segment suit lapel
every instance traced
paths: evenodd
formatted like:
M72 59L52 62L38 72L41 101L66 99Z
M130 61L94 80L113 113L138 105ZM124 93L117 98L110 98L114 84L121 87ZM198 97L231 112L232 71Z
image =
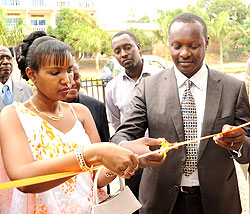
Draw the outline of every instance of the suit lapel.
M12 82L13 84L13 100L18 101L20 101L20 103L23 99L24 94L23 89L23 87L17 82Z
M168 108L172 117L173 121L179 140L180 141L184 141L185 137L184 136L184 132L182 119L182 115L180 105L179 97L178 92L177 83L173 68L167 71L166 74L166 76L164 78L166 81L167 92L166 101L169 108Z
M208 73L208 77L207 88L205 109L203 121L201 137L206 136L211 134L214 127L214 125L219 107L223 86L221 82L221 79L217 76L215 72L214 72L208 68L209 72ZM203 154L209 140L210 139L207 139L200 142L198 158L198 163L201 158Z

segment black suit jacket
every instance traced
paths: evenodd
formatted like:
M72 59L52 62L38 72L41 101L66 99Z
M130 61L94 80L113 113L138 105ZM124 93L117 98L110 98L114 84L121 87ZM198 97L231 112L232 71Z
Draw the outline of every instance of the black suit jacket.
M139 86L135 96L131 102L131 110L125 115L124 120L114 136L111 138L112 142L118 143L123 140L133 140L144 136L144 131L148 128L150 137L155 138L164 137L170 142L177 142L184 141L184 131L177 85L173 69L169 69L143 79ZM212 138L200 142L197 167L204 213L212 214L241 214L241 208L239 192L235 167L229 151L215 144ZM244 82L223 73L209 69L208 76L206 103L201 136L205 136L221 132L222 128L224 124L239 125L250 121L250 109L245 84ZM181 180L184 165L186 157L185 152L185 145L176 149L169 151L165 161L161 166L144 169L140 185L140 202L142 203L141 214L149 214L153 213L162 214L170 214L176 201ZM250 126L244 128L246 136L242 149L242 157L235 159L240 163L249 163L250 157Z
M104 103L94 98L78 93L78 95L77 99L72 102L76 103L80 103L84 105L89 108L90 111L95 122L100 138L102 142L108 142L110 137L108 123L107 119L106 110Z

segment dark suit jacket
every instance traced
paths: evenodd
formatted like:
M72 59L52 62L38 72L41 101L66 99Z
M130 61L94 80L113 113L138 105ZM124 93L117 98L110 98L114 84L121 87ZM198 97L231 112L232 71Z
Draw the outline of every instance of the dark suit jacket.
M30 96L32 96L31 86L26 83L22 82L19 82L13 81L13 91L12 89L13 97L13 101L22 102L24 102L29 99ZM4 108L5 104L3 102L1 98L0 99L0 111Z
M104 103L97 100L97 99L78 93L78 96L74 103L80 103L84 105L89 108L90 111L95 122L100 138L102 142L108 142L110 137L108 123L107 119L106 110Z
M125 117L123 122L111 140L116 143L122 140L132 140L138 138L143 137L146 128L149 128L149 136L153 138L164 137L170 142L177 142L184 141L184 132L177 86L176 80L173 69L168 69L159 73L143 79L131 104L131 109ZM203 207L206 214L237 214L241 213L241 207L237 180L235 168L233 160L229 151L215 144L212 138L200 142L198 158L198 173ZM224 124L237 125L250 121L250 109L246 91L245 83L228 75L209 69L208 76L206 103L201 137L221 132L222 128ZM166 214L171 213L177 197L181 180L184 165L186 157L185 152L185 146L182 146L176 150L172 150L167 153L167 157L165 161L161 166L150 169L144 169L141 181L140 190L140 200L143 206L139 212L143 214ZM242 156L236 160L241 163L248 163L250 159L250 126L244 128L247 137L242 148Z

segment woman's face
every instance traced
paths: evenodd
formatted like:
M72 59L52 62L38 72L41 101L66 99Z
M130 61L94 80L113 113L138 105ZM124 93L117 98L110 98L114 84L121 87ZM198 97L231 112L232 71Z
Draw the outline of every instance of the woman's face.
M65 100L68 95L68 94L73 83L73 60L71 55L68 55L64 57L64 63L61 65L60 63L56 63L54 59L54 58L53 54L50 59L43 65L41 65L38 72L35 72L33 81L37 88L37 95L46 97L52 100Z

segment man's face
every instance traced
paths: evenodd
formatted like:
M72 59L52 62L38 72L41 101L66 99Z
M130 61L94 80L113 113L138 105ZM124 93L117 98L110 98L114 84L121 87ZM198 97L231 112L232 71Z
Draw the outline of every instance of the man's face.
M208 41L210 39L204 37L201 24L197 22L191 23L175 22L171 27L169 37L170 53L173 61L176 66L183 74L189 78L193 76L202 67L206 49L207 49Z
M80 77L79 68L78 64L75 61L74 63L73 69L74 75L74 79L72 80L74 80L68 95L66 99L64 100L67 102L72 102L77 98L79 90L80 90L81 85L81 81Z
M0 46L0 82L3 84L5 84L9 78L12 72L13 68L12 60L12 56L10 51L7 47L3 46Z
M112 44L113 45L111 45L114 52L114 55L117 60L121 66L122 66L126 69L124 70L132 70L140 63L142 63L141 58L141 48L139 44L136 44L128 34L123 34L119 36L114 38L113 37Z

